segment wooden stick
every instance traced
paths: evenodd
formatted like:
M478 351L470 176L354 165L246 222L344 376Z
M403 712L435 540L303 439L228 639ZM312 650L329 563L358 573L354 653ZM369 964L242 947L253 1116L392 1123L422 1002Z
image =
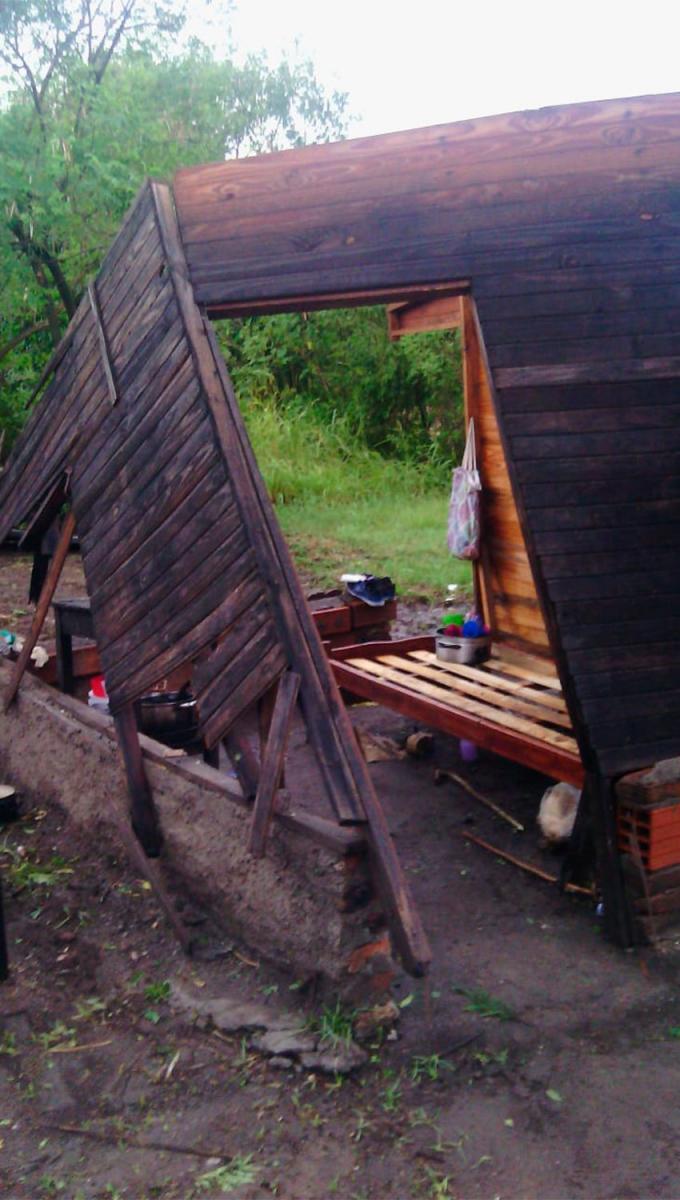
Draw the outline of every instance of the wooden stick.
M191 952L191 935L182 923L175 910L155 864L148 859L142 847L123 816L116 813L114 816L115 826L134 864L150 885L159 904L166 916L183 950L188 956Z
M461 831L461 837L485 849L500 858L545 881L556 885L560 882L557 877L491 844L467 831ZM568 892L594 898L594 890L570 883L566 883L564 890Z
M274 705L266 748L263 756L262 769L253 811L249 845L250 853L260 858L264 853L277 792L280 784L290 727L301 681L299 675L293 671L287 671L280 680Z
M455 773L443 770L435 770L434 777L434 783L438 784L447 778L512 826L515 831L523 832L526 827L498 805L480 793L463 778Z
M169 1143L143 1139L127 1133L118 1131L111 1132L96 1130L68 1124L49 1124L44 1127L51 1130L87 1138L97 1141L115 1145L120 1143L138 1148L162 1152L167 1152L207 1159L214 1158L226 1163L232 1160L233 1156L222 1151L209 1150Z
M128 703L113 716L119 743L123 756L131 804L130 811L132 826L147 855L156 856L160 853L163 840L149 783L146 774L139 739L134 704Z
M32 653L41 631L67 556L75 527L75 517L71 510L65 519L35 611L30 631L23 646L15 665L15 669L4 700L4 712L6 713L14 700Z

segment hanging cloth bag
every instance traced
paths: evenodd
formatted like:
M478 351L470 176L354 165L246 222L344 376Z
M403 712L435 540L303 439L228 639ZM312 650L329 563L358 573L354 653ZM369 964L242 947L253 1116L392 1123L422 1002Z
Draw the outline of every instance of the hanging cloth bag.
M461 559L478 559L480 549L480 499L481 483L476 460L474 421L471 417L468 425L465 449L461 466L454 469L448 517L448 547L451 554Z

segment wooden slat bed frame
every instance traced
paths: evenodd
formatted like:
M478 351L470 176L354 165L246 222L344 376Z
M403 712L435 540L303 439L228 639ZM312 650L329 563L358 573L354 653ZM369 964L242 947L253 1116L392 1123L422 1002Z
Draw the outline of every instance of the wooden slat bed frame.
M478 667L442 662L436 657L434 637L423 637L343 648L333 651L332 660L336 680L347 692L372 700L452 735L474 741L478 745L554 778L582 787L584 770L557 676L549 664L539 658L495 649L489 661Z

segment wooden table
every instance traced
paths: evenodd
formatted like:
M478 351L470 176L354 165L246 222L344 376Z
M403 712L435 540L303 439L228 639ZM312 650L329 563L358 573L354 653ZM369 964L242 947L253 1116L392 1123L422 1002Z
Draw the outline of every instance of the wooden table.
M55 621L57 682L60 690L69 694L73 694L75 687L73 664L73 649L72 640L74 636L94 641L94 629L89 598L54 600L53 607Z

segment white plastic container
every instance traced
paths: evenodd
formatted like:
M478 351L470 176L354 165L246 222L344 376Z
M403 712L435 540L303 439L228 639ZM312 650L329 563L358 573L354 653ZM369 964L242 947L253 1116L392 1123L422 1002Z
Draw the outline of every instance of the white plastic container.
M458 663L466 665L475 665L483 662L489 657L491 641L490 635L475 638L460 636L449 636L438 631L436 639L436 655L441 661Z

